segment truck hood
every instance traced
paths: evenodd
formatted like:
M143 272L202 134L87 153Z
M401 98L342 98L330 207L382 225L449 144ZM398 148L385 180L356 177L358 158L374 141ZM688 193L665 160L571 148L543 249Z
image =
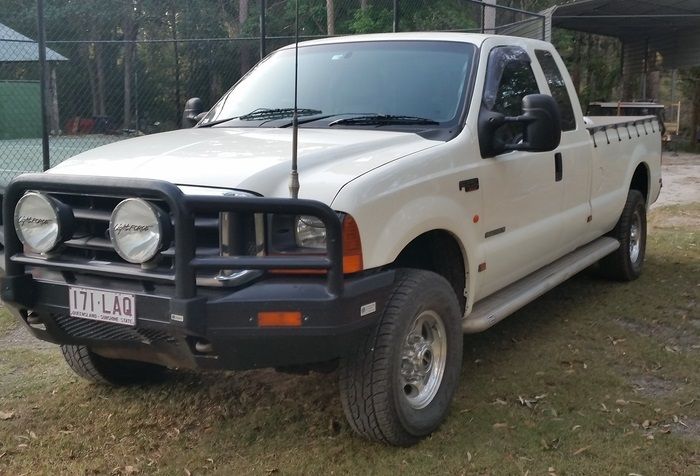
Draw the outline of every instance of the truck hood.
M213 128L189 129L151 135L117 142L84 152L52 168L48 173L155 179L163 180L180 185L231 188L255 192L267 197L289 197L288 184L291 162L292 128L251 129ZM438 145L439 141L428 140L414 133L382 131L378 130L318 129L301 128L299 132L298 166L301 186L299 196L317 200L330 204L342 186L364 173L404 156Z

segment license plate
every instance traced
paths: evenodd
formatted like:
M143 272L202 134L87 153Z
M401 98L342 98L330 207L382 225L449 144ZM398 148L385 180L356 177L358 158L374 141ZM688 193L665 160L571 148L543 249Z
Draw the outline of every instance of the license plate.
M80 287L69 287L69 306L70 316L73 317L133 326L136 324L135 310L135 296L132 294L112 292L105 290Z

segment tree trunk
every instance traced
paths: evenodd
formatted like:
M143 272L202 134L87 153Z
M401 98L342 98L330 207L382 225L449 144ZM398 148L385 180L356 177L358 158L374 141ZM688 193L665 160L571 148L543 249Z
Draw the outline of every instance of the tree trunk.
M700 131L698 130L700 127L700 79L695 79L694 92L692 98L693 110L691 128L691 138L692 150L696 151L700 150Z
M326 0L327 24L327 35L331 36L335 35L335 19L334 0Z
M132 123L132 106L133 88L134 68L135 42L137 38L138 27L134 17L135 13L133 9L137 6L135 2L130 1L126 2L122 26L124 35L123 61L124 69L124 102L123 129L131 129Z
M94 116L102 116L106 115L105 84L104 64L101 44L94 41L91 45L92 54L91 55L94 60L95 76L95 91L93 109ZM99 27L96 18L93 18L90 27L89 35L91 40L95 41L99 40Z
M87 71L91 97L92 116L97 116L97 107L98 101L95 71L92 62L92 57L91 53L92 49L90 44L81 44L80 49L81 55L84 60L84 66Z
M658 64L658 53L654 50L648 51L647 64L647 74L645 79L646 81L646 97L642 100L658 101L660 94L660 84L661 78Z
M582 35L578 33L574 33L574 49L573 56L572 81L575 89L578 94L582 93L581 92L581 49Z
M48 91L49 109L48 113L49 117L50 131L51 135L60 135L61 131L60 128L59 111L57 89L57 81L55 63L49 63L49 78Z
M244 42L240 42L240 75L243 76L249 70L251 66L249 45ZM249 0L239 0L239 13L238 17L239 31L239 36L242 36L245 23L248 19L249 11Z
M593 90L593 86L592 82L593 74L591 61L592 55L592 51L593 37L589 34L585 34L586 42L586 50L585 54L586 60L586 74L585 83L586 93L582 104L585 110L588 106L588 105L592 98Z
M360 8L362 11L366 11L369 5L369 0L360 0Z
M171 33L173 41L174 51L174 73L175 85L174 98L176 105L176 112L175 123L179 126L181 125L182 115L181 93L180 82L180 61L178 39L176 19L176 10L174 2L171 2L170 10L171 14Z
M97 116L106 116L105 82L106 81L105 77L103 56L102 51L102 45L99 43L94 43L95 62L96 74L97 96Z

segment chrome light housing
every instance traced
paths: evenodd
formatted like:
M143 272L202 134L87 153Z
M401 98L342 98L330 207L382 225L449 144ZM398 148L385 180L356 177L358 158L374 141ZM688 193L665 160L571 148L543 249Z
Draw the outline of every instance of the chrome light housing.
M295 238L297 247L304 248L326 249L326 229L324 224L319 218L312 216L302 216L304 215L295 217Z
M32 251L45 254L52 250L66 237L72 233L72 225L73 219L72 210L65 205L44 194L36 192L27 192L20 198L15 207L14 218L14 225L19 240Z
M168 215L157 207L142 199L130 198L122 201L114 209L111 215L109 227L110 239L117 253L125 260L131 263L140 264L150 261L169 243L170 231L170 221Z

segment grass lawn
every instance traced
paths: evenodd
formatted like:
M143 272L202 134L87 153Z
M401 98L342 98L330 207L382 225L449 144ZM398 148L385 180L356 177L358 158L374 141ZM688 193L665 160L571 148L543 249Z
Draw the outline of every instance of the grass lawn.
M598 279L591 271L582 273L483 334L465 337L463 378L448 420L436 434L412 448L400 449L369 443L354 436L345 423L337 394L336 375L289 376L267 371L195 374L182 372L158 386L117 389L89 385L71 374L56 351L22 346L0 347L0 474L349 474L424 474L637 475L700 474L700 311L700 250L696 228L665 219L678 210L656 209L651 221L645 274L633 283L611 283ZM683 208L694 217L700 217L700 205ZM0 328L7 325L2 314Z
M0 308L0 336L5 335L16 328L19 324L14 317L9 314L5 309ZM0 359L1 362L1 356Z

